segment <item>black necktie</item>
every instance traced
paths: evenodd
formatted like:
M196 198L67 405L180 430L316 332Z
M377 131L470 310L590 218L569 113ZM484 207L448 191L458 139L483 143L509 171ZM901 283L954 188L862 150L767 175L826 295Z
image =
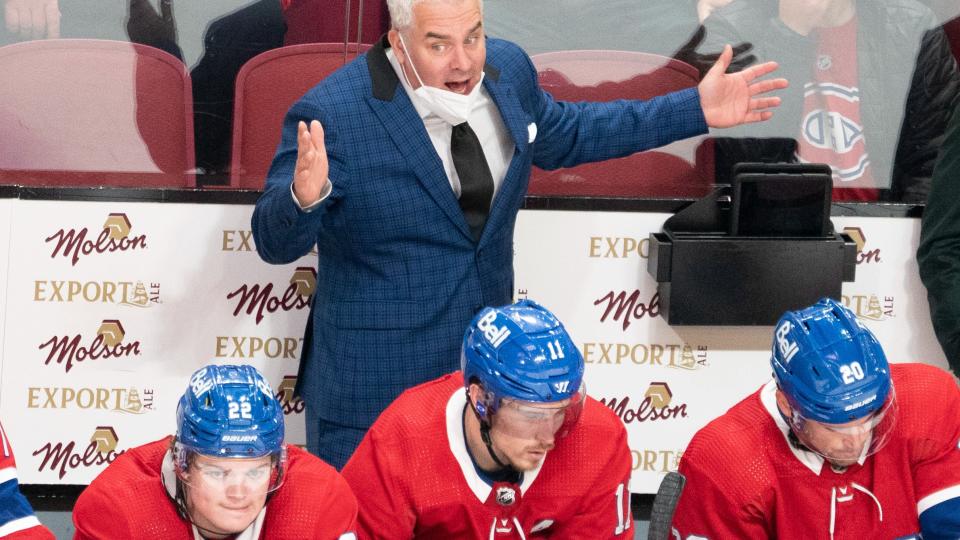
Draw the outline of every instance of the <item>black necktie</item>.
M452 159L460 180L461 193L459 203L474 240L479 241L489 210L494 189L493 179L480 142L475 133L466 122L453 127L451 139Z

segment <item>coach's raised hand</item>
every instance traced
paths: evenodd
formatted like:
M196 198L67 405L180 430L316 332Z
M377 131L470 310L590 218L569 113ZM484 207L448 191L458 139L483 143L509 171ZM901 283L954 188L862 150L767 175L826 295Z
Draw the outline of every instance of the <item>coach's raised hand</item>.
M324 143L324 131L319 121L312 120L309 126L301 120L298 125L298 152L294 175L294 193L301 207L307 207L316 202L327 188L329 168L328 159Z

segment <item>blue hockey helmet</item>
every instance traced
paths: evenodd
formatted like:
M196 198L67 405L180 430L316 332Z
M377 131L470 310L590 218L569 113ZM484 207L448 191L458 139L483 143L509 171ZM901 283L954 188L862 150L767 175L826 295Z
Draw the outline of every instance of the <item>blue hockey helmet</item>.
M511 305L486 308L476 315L466 330L462 346L461 365L465 385L469 391L470 383L477 383L483 388L485 398L475 406L482 421L497 412L505 399L515 402L549 403L569 400L564 416L565 429L559 430L564 433L576 422L582 407L585 388L583 383L584 359L562 324L549 310L531 300L525 299Z
M833 299L825 298L810 307L785 313L777 324L772 346L771 363L775 379L791 406L805 418L828 424L843 424L872 414L883 408L892 392L889 366L884 353L876 338L849 309Z
M198 370L193 374L177 408L177 430L174 448L174 459L178 475L189 484L191 456L196 454L214 458L258 458L271 455L274 470L271 475L270 491L278 488L282 480L286 457L284 443L284 417L282 408L264 377L250 365L209 365Z

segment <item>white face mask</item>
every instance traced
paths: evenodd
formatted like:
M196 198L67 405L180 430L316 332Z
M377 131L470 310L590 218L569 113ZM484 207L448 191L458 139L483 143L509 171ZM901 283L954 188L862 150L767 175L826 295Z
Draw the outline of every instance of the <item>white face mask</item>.
M414 90L414 94L418 97L421 103L432 113L454 126L466 122L480 91L485 73L481 72L480 79L469 94L461 94L444 89L428 86L421 79L413 63L409 50L403 40L402 34L398 34L400 41L404 48L405 55L421 86Z

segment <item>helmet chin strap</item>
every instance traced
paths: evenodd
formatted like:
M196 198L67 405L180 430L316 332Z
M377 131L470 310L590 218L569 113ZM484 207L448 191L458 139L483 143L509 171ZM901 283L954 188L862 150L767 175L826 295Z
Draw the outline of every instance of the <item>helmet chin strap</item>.
M492 439L490 435L490 423L484 419L480 419L480 427L481 437L487 449L490 456L498 466L504 469L513 470L512 465L504 464L499 458L493 448L492 443Z
M491 434L490 433L491 426L489 421L481 417L475 406L468 396L469 407L477 418L480 424L480 428L481 438L491 458L501 470L497 476L503 476L504 479L517 477L520 473L510 464L504 463L497 455L493 447Z

